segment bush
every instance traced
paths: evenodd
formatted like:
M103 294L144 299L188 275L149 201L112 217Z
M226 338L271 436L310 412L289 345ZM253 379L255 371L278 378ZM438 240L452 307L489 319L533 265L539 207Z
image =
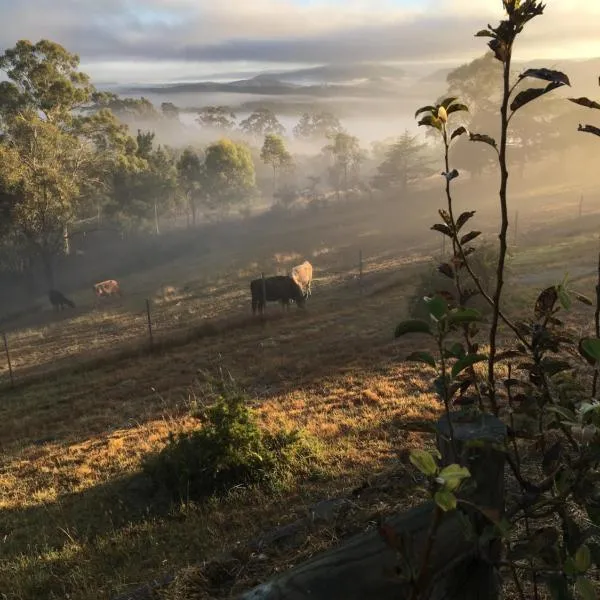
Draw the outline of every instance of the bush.
M157 488L165 489L176 500L186 502L225 492L238 485L266 484L275 487L284 485L286 481L302 472L309 473L316 462L316 454L309 440L299 432L279 432L273 435L261 431L247 402L247 396L237 390L224 392L213 405L200 412L200 416L204 423L200 429L176 435L171 433L164 450L144 461L143 469L152 479Z
M454 281L438 271L437 265L445 261L439 257L434 257L432 266L423 271L417 281L415 292L409 300L410 317L429 320L429 310L424 300L424 296L430 296L438 292L446 292L455 293L456 289ZM498 258L498 248L490 242L485 242L477 247L477 251L469 256L469 264L481 282L487 294L493 294L496 277L496 269ZM492 311L489 303L478 294L468 300L466 304L479 310L484 314L488 314ZM475 288L469 275L463 271L462 279L466 287ZM504 272L506 277L510 272L510 266L506 263Z

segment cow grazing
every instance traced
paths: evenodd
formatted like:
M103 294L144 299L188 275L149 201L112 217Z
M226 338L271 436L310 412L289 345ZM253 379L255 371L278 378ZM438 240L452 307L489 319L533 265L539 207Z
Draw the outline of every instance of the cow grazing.
M291 276L298 284L302 290L305 298L308 298L311 294L311 285L313 274L313 267L309 261L305 261L301 264L293 268Z
M117 295L121 298L122 294L119 284L116 280L107 280L96 284L92 287L97 298L107 297Z
M71 308L75 308L75 304L70 300L63 295L60 291L54 290L50 290L48 293L49 300L55 310L61 310L67 306Z
M266 301L280 301L282 305L289 308L290 299L294 301L300 306L304 306L305 298L301 288L293 278L289 276L280 275L264 278L264 285L266 292ZM265 300L263 292L263 279L256 279L251 282L250 286L252 298L252 312L256 315L256 308L262 314L265 304Z

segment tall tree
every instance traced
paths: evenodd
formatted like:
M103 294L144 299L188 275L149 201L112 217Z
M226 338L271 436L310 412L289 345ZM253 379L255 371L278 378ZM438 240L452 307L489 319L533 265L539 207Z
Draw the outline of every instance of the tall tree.
M177 167L180 185L187 201L188 211L192 217L192 224L196 226L196 219L198 204L202 190L203 166L202 161L194 149L190 148L186 148L181 155L177 163Z
M266 134L260 156L262 161L272 167L273 171L273 191L276 192L277 177L279 170L283 168L290 167L292 163L292 159L291 155L286 148L284 140L281 136L274 134Z
M365 152L361 149L359 139L346 133L341 132L339 133L330 135L331 143L323 149L333 158L333 164L330 173L335 186L339 197L340 183L345 191L348 189L349 174L357 175L361 164L365 159Z
M285 133L285 129L271 109L265 108L258 108L246 119L240 122L240 129L246 134L258 138L262 138L268 134L273 134L281 136Z
M339 119L331 113L325 111L312 114L308 113L304 113L301 117L297 125L293 128L293 133L296 138L309 141L313 141L321 139L326 139L331 136L344 131Z
M32 250L41 258L50 288L54 285L53 257L59 252L69 253L69 226L75 218L86 191L91 184L101 184L115 157L116 147L128 137L111 112L104 109L89 115L83 111L93 103L94 89L86 75L78 70L79 58L54 42L42 40L35 44L21 39L16 45L0 56L0 69L8 79L0 83L0 130L2 134L0 145L0 176L12 198L11 216L13 224Z
M174 103L170 102L163 102L161 105L161 111L164 116L169 119L174 120L179 120L180 110Z
M431 162L425 155L427 144L419 142L417 136L412 136L406 130L403 135L395 142L389 146L386 152L384 161L379 165L377 174L374 179L375 186L383 189L392 188L398 188L404 193L417 181L432 174Z
M201 126L218 130L229 131L235 127L236 119L236 115L226 106L206 106L199 111L196 121Z
M228 139L223 139L211 145L206 150L204 168L204 178L203 182L207 195L208 205L214 210L228 212L232 206L246 202L252 197L256 190L255 170L250 149L244 144L236 143Z

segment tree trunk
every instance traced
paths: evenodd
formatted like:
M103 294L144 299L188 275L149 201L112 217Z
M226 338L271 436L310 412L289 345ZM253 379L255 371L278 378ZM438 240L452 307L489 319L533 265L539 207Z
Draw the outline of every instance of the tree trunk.
M155 226L155 231L156 235L160 235L158 212L157 203L155 200L154 204L154 208Z
M70 240L68 228L68 224L63 225L63 251L65 256L69 256L70 254Z

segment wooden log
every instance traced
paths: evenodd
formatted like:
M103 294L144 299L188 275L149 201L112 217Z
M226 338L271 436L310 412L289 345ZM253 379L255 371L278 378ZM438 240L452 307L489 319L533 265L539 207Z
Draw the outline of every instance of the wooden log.
M396 552L386 544L377 530L351 537L345 543L306 562L241 595L238 600L362 600L368 598L380 600L400 600L409 598L413 585L409 580L398 575L399 562ZM428 563L431 597L443 598L442 590L458 587L460 595L447 598L459 597L467 600L481 597L476 590L486 589L486 598L493 600L497 589L492 580L496 572L478 560L479 548L465 529L463 511L454 511L445 514L437 532ZM503 506L503 485L504 457L499 453L495 464L485 464L489 457L488 448L502 442L507 429L497 418L488 416L471 422L453 423L455 441L461 460L471 468L475 477L484 477L482 485L475 486L476 494L485 502L485 506L498 508ZM409 511L393 517L385 523L409 548L408 557L413 569L418 569L428 541L428 534L435 506L433 502L427 502ZM442 418L438 424L438 441L444 462L449 462L452 455L447 437L448 421ZM477 581L471 586L464 586L465 571L477 574ZM501 480L501 487L491 490L486 487L490 482L499 485ZM459 573L464 580L461 587L459 577L450 578L453 572ZM465 565L470 565L470 571L465 569Z

